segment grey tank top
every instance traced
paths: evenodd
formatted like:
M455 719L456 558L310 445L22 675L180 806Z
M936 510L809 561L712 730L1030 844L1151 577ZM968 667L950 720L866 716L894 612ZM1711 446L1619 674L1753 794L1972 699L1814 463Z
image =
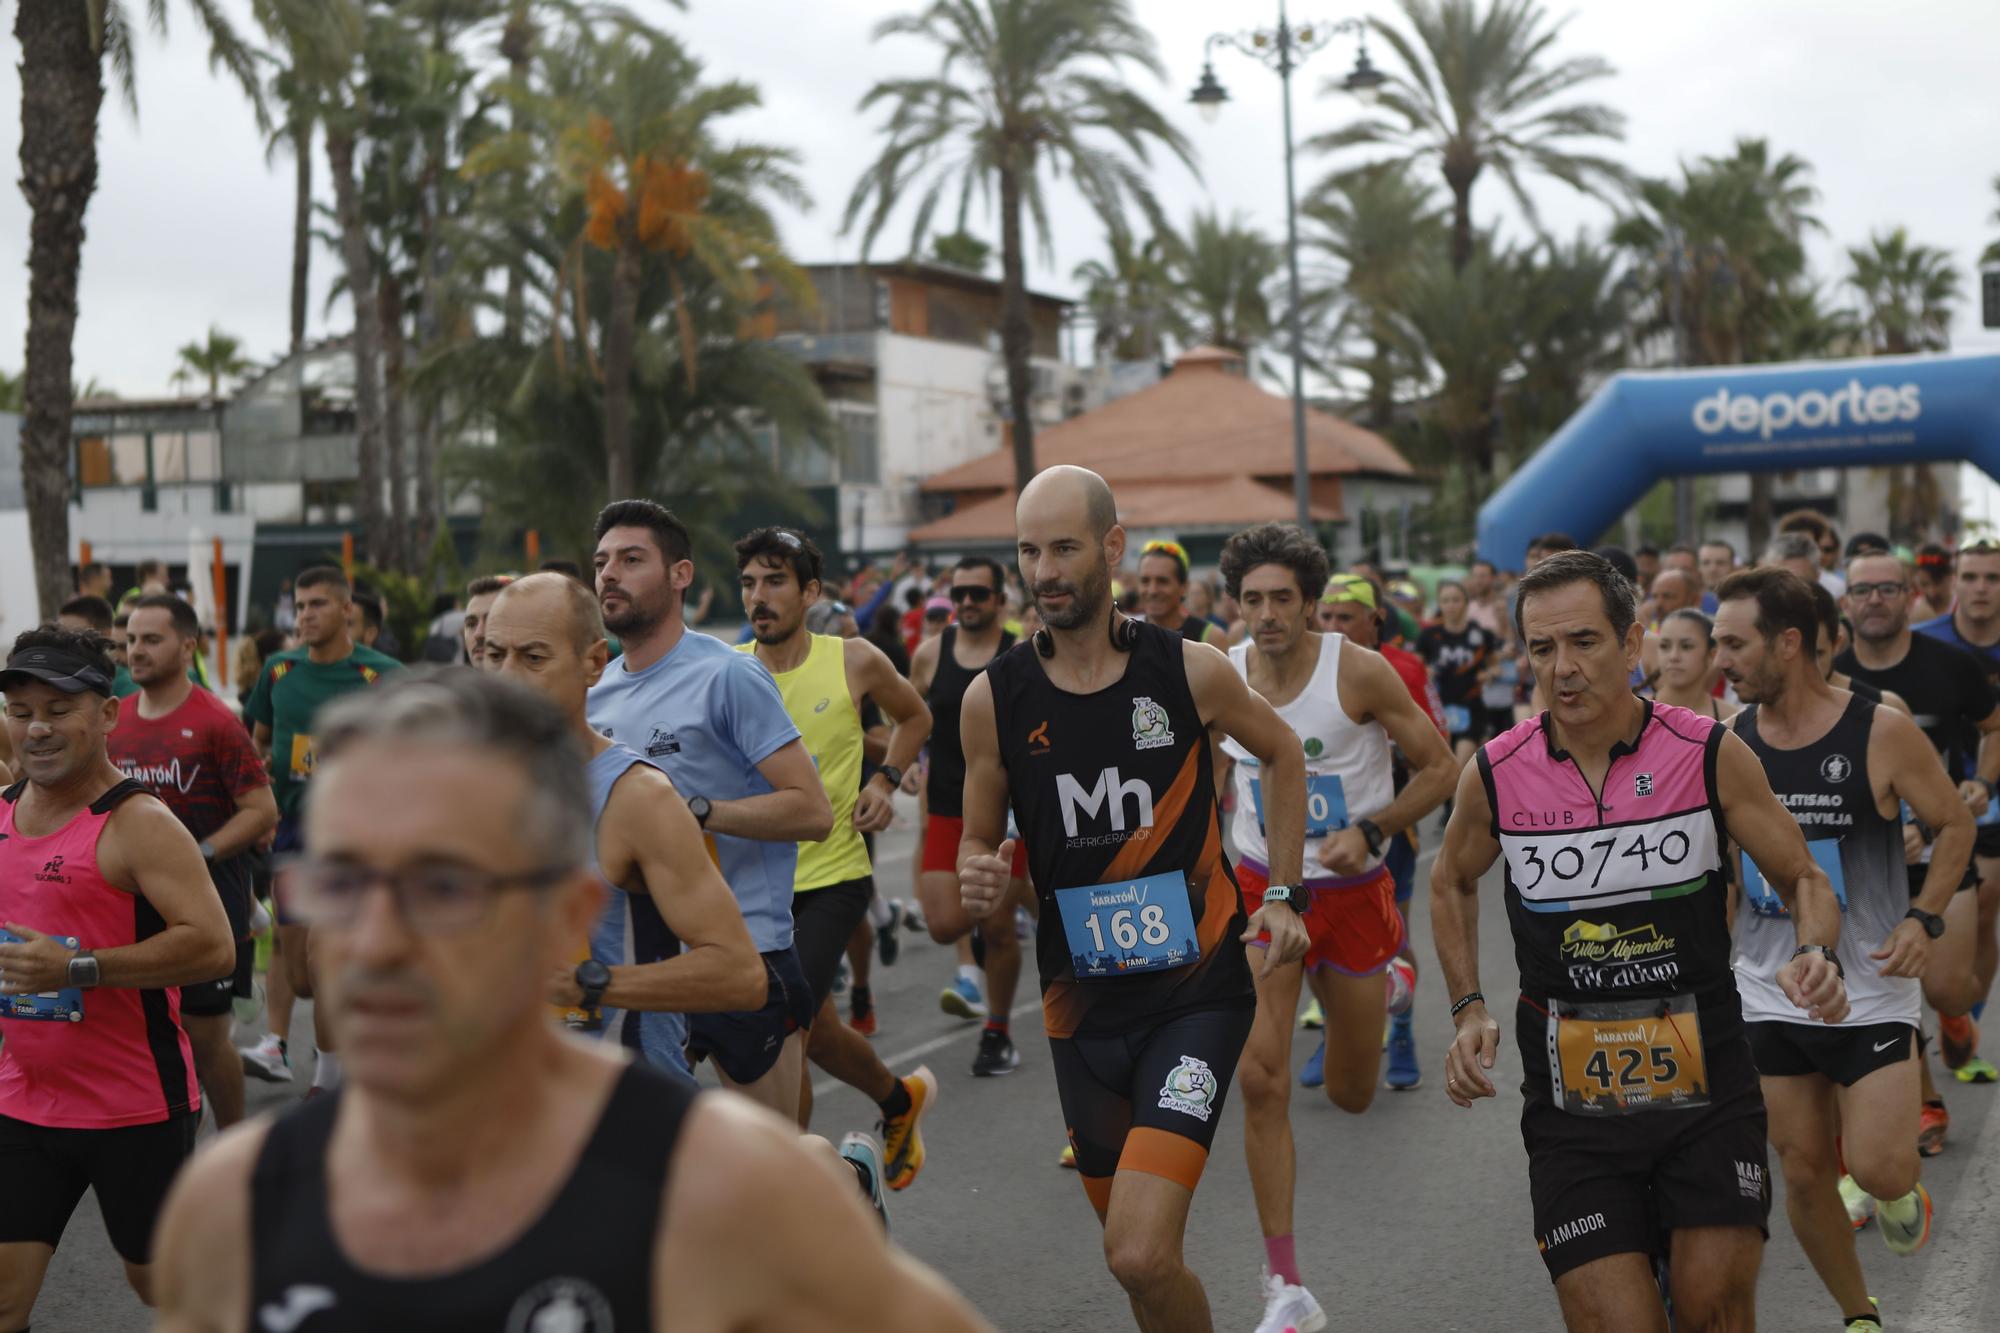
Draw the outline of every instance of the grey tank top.
M653 962L678 955L682 948L648 895L630 893L606 880L608 895L605 907L590 935L591 957L610 966ZM604 1035L639 1053L648 1062L679 1074L687 1072L682 1048L685 1038L685 1018L676 1014L630 1012L606 1008L604 1012ZM653 765L631 748L615 742L589 762L587 769L592 805L591 869L602 878L595 833L616 782L634 765Z

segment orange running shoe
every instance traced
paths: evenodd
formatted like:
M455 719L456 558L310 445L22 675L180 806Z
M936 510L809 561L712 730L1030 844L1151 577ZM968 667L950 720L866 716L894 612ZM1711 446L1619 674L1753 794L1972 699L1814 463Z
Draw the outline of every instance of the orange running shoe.
M911 1107L901 1115L881 1122L885 1159L886 1183L892 1191L901 1191L914 1181L925 1161L925 1150L919 1127L922 1116L939 1097L939 1086L932 1072L924 1065L901 1079L911 1099Z
M1926 1101L1920 1111L1920 1129L1918 1143L1920 1155L1926 1157L1936 1156L1943 1150L1950 1117L1943 1101Z

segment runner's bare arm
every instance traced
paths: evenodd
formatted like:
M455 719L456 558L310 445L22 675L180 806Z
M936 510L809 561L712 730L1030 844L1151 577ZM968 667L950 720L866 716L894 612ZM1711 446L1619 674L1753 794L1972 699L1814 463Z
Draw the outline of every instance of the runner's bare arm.
M1001 762L989 676L981 672L968 686L961 707L961 740L966 772L963 794L963 826L957 861L962 901L972 918L983 920L995 910L1010 886L1013 843L1005 838L1009 793L1005 769Z
M1913 708L1898 694L1892 691L1883 690L1882 695L1882 703L1888 707L1908 717L1914 718Z
M842 641L848 678L860 687L853 693L871 699L893 723L883 763L902 771L912 766L931 730L932 718L923 698L880 649L866 640L856 638ZM894 786L879 771L863 784L852 813L854 828L864 833L876 833L888 828L893 819Z
M767 996L768 977L735 899L707 851L700 829L668 776L647 765L633 765L614 784L597 832L604 878L624 888L645 891L685 949L676 956L651 963L613 966L603 1002L606 1007L643 1012L731 1012L758 1008ZM553 1003L579 1005L583 997L570 970L552 979Z
M100 986L146 988L193 984L229 974L235 965L236 948L222 904L192 836L164 804L152 796L133 796L120 803L107 821L98 843L99 869L109 884L145 898L165 924L155 935L132 944L96 950L89 939L79 939L81 949L92 950L99 962ZM0 945L0 993L31 993L64 986L71 951L33 929L34 923L0 922L28 943Z
M1798 944L1833 948L1839 937L1840 909L1828 878L1809 852L1801 827L1773 793L1759 760L1732 729L1724 732L1718 755L1716 784L1727 835L1752 859L1794 922ZM1832 962L1815 951L1795 957L1781 968L1776 979L1788 998L1820 1022L1836 1023L1848 1010L1844 984Z
M763 841L792 842L816 842L826 839L832 827L832 811L816 766L801 740L793 739L755 766L774 791L730 800L711 800L711 814L704 828L710 833Z
M938 635L921 641L912 657L909 678L910 685L921 695L927 697L934 677L942 635Z
M1934 830L1933 857L1913 906L1939 916L1945 912L1972 857L1977 834L1973 816L1953 786L1924 733L1911 720L1889 709L1876 709L1869 741L1869 771L1886 777L1889 802L1907 802L1919 820ZM1882 975L1921 978L1927 966L1931 940L1918 921L1905 918L1871 956L1883 962Z
M879 1221L864 1207L852 1169L835 1159L823 1141L814 1142L743 1099L710 1095L695 1103L675 1153L655 1257L654 1298L659 1325L692 1333L788 1333L800 1329L864 1329L872 1333L983 1333L991 1328L937 1274L888 1244ZM699 1285L686 1282L689 1271L705 1275Z
M1394 835L1411 827L1450 796L1457 781L1460 765L1448 744L1392 666L1376 652L1364 650L1340 654L1340 687L1343 698L1353 697L1362 705L1364 719L1379 723L1408 760L1411 770L1408 783L1384 810L1371 817L1385 834Z
M168 1195L157 1226L152 1275L156 1333L247 1333L250 1310L251 1178L271 1122L261 1118L233 1128L205 1144L185 1166Z
M238 794L235 799L236 808L228 820L208 838L217 860L226 859L250 848L276 827L279 815L272 789L269 785L260 785Z
M2000 781L2000 706L1996 706L1977 725L1979 736L1975 766L1976 778L1960 785L1965 797L1976 814L1983 814L1990 798L1986 785Z
M1430 902L1433 940L1449 999L1454 1003L1480 989L1478 958L1478 889L1481 878L1500 856L1500 846L1492 831L1493 814L1477 760L1462 767L1454 802L1454 808L1432 867ZM1454 1016L1456 1034L1446 1057L1447 1095L1457 1106L1468 1107L1475 1098L1494 1096L1496 1090L1485 1072L1493 1067L1500 1029L1483 1002L1474 1000Z

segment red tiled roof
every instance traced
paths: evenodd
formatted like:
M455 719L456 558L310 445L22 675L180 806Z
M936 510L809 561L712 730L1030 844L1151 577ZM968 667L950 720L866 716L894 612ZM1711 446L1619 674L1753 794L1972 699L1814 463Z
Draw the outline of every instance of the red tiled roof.
M1115 488L1119 521L1129 528L1169 527L1182 530L1209 527L1237 529L1259 521L1293 519L1294 503L1291 492L1239 474L1229 477L1171 481L1158 480L1120 484ZM911 541L924 544L1011 542L1015 532L1015 495L1012 490L965 501L951 514L915 529L910 534ZM1339 522L1346 517L1337 500L1338 482L1327 480L1317 484L1310 512L1316 522Z

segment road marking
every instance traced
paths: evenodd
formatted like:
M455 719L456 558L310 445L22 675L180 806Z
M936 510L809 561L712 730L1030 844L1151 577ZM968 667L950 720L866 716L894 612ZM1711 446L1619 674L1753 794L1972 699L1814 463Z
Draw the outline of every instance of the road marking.
M1936 1252L1922 1278L1923 1296L1908 1316L1896 1316L1897 1325L1934 1333L1973 1333L1984 1326L1979 1320L1991 1290L1991 1278L2000 1258L2000 1095L1991 1098L1975 1139L1977 1163L1960 1181L1950 1200L1940 1202L1937 1225L1950 1227L1951 1247Z

